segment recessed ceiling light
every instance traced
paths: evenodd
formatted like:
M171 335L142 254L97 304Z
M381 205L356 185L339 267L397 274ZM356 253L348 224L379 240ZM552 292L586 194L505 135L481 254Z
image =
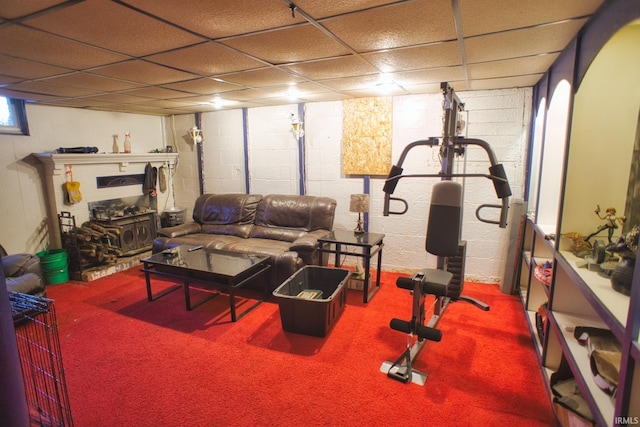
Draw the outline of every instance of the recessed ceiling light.
M206 105L212 106L217 109L218 109L236 104L237 102L235 101L224 99L220 97L214 97L211 101L203 103Z

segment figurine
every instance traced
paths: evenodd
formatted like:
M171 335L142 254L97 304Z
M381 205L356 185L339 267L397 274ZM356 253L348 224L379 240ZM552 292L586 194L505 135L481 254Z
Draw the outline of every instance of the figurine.
M597 229L597 230L585 238L586 241L603 231L608 229L608 243L611 244L614 230L618 228L618 224L623 225L626 218L624 216L620 217L616 217L616 209L612 207L607 208L604 217L600 215L601 210L598 204L595 213L600 219L606 222Z
M617 253L620 257L620 260L613 271L611 278L612 288L617 291L627 296L630 296L636 257L638 247L640 232L640 228L636 225L627 233L620 236L617 242L607 246L606 250L613 253Z

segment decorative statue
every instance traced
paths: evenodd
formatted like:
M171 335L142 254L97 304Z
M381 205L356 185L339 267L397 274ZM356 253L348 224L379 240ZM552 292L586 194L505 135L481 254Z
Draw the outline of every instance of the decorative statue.
M611 279L613 289L625 295L630 296L636 257L640 232L640 228L636 225L628 233L621 235L617 242L607 246L606 250L613 253L617 253L620 257L620 261L616 266L612 274Z
M608 243L611 244L614 230L618 228L618 224L623 225L626 218L624 216L620 217L616 217L616 209L612 207L607 208L604 217L600 215L601 210L598 204L595 213L600 219L605 221L605 223L599 227L595 232L586 237L586 241L603 231L608 229Z

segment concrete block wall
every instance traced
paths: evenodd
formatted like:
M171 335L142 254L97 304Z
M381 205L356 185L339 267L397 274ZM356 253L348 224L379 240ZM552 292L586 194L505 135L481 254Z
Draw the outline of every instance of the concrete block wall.
M0 144L3 153L0 157L0 234L0 242L9 253L27 252L34 253L49 248L52 233L57 233L57 227L53 229L50 224L57 224L57 218L49 218L47 211L47 200L45 194L45 184L41 175L42 163L30 154L35 153L52 152L60 147L96 146L100 152L112 152L112 134L120 134L120 149L123 150L124 132L132 132L133 153L144 153L164 147L164 138L161 118L156 116L93 111L78 109L37 105L27 103L26 110L29 125L30 135L0 135ZM91 184L79 169L78 174L73 176L81 182L81 191L88 202L94 200L90 192ZM144 173L144 166L138 171L130 170L126 173Z
M297 104L272 107L249 108L246 112L246 124L242 120L243 110L203 113L202 128L205 136L204 151L204 164L206 192L244 192L247 178L251 193L272 193L299 194L298 145L290 130L290 112L297 112ZM499 162L503 163L513 192L513 197L522 198L531 97L531 89L496 90L457 93L467 110L465 137L483 139L491 145ZM355 227L357 214L349 212L349 195L364 191L364 178L344 176L341 165L341 142L343 133L350 130L342 123L342 101L309 103L304 105L305 153L305 194L333 197L337 202L335 228L351 230ZM435 257L426 253L424 247L431 188L438 178L409 178L401 180L394 195L407 200L410 210L404 215L383 216L383 188L385 177L370 177L371 206L369 216L369 230L386 234L383 254L384 270L410 272L435 265ZM483 178L468 178L464 180L465 200L462 238L468 241L466 280L500 283L504 269L508 230L475 219L476 208L482 204L500 204L490 180ZM416 140L442 136L442 95L435 94L393 97L393 126L392 159L396 162L405 146ZM437 173L440 169L439 148L422 147L413 150L403 165L406 174ZM456 163L457 172L488 173L489 161L483 149L472 147ZM488 219L498 219L498 210L484 213ZM244 154L248 155L249 173L244 172ZM244 152L244 126L246 126L248 152ZM400 205L392 205L392 210L400 210ZM348 265L356 261L346 259Z
M195 115L165 117L92 111L59 107L27 105L31 136L0 135L3 148L0 194L3 201L0 207L0 241L9 252L36 252L49 247L47 204L39 171L41 162L31 157L31 153L50 152L59 147L96 146L103 152L110 152L113 133L133 132L134 152L146 152L172 145L180 156L173 172L173 193L166 198L164 208L173 205L186 208L188 219L199 190L197 147L188 136L188 131L195 123ZM204 156L203 167L205 192L244 192L247 184L256 193L299 193L298 145L290 130L290 112L297 112L298 104L203 113L201 117ZM357 215L348 210L350 194L363 192L364 178L343 176L341 165L341 143L343 132L350 131L342 126L342 102L320 102L304 104L306 194L334 197L338 203L334 227L350 230L354 229ZM491 144L499 160L503 162L515 197L522 198L531 96L531 89L507 90L457 93L468 110L466 136L483 139ZM396 189L396 195L407 200L410 206L406 215L383 217L384 177L370 177L371 208L368 230L386 234L383 261L384 270L410 271L435 264L435 258L424 251L427 215L432 181L428 179L403 179ZM500 282L504 266L506 230L476 221L474 214L477 205L498 201L489 180L475 178L465 180L465 204L462 237L469 242L466 275L468 280ZM392 159L396 162L403 148L414 140L441 135L442 119L442 96L437 94L394 97ZM404 165L406 173L425 173L439 170L438 149L424 148L406 160ZM488 164L483 153L474 147L456 166L461 170L487 172ZM244 148L245 114L248 152ZM249 163L248 173L245 169L245 159Z

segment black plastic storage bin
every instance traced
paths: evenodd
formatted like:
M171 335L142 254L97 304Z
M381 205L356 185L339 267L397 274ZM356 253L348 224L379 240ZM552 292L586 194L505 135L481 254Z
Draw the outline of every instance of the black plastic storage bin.
M282 326L285 331L309 335L324 337L338 320L343 311L346 304L346 283L350 274L349 270L344 269L307 265L295 273L281 285L273 291L273 295L277 298Z

